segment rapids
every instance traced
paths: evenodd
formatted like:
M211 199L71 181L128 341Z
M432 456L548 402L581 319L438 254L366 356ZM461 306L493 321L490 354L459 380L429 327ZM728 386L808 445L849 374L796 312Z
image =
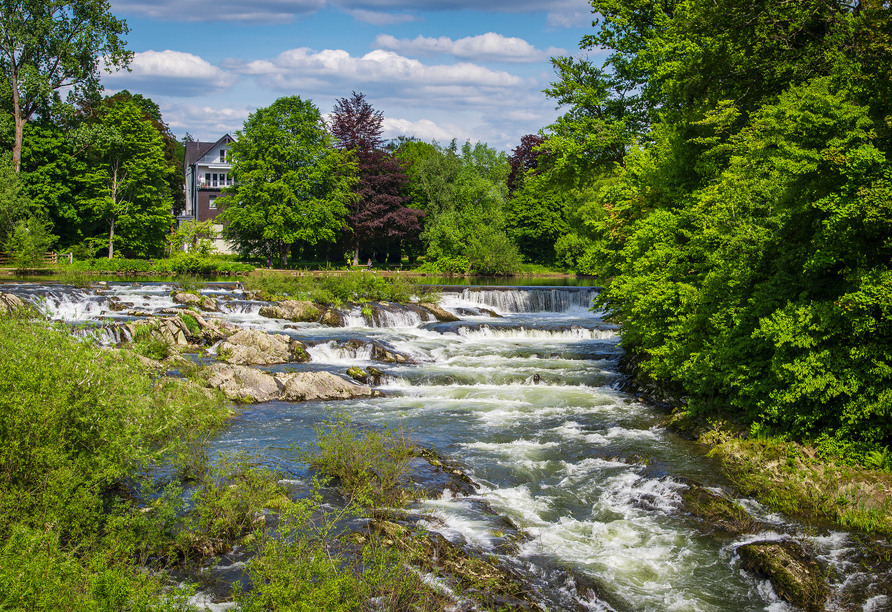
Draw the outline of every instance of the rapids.
M892 609L892 602L869 587L892 579L861 566L854 537L840 530L809 528L746 499L739 501L769 527L755 537L706 534L698 521L681 509L681 494L690 478L716 490L727 486L716 464L697 446L660 427L665 414L621 389L619 331L589 309L596 288L458 288L444 292L440 305L462 318L453 324L424 321L417 314L388 316L384 327L367 327L359 311L350 312L343 329L268 319L257 314L263 303L248 301L234 285L220 284L203 291L219 300L222 316L237 324L290 335L308 344L311 363L287 365L292 369L311 368L343 373L348 366L375 366L384 371L382 398L327 403L270 403L246 406L214 442L214 452L247 451L281 472L284 480L303 481L309 474L292 449L314 444L314 427L340 413L370 426L402 427L415 440L459 461L480 488L474 495L450 495L417 504L429 517L425 524L450 539L493 554L529 576L551 610L682 611L698 612L794 610L778 598L768 582L742 570L736 548L757 539L795 539L816 552L834 592L829 609L875 611ZM0 284L0 291L13 292L36 303L49 317L96 327L100 341L115 342L106 324L134 316L109 309L112 301L132 304L132 311L151 313L173 308L169 284L108 283L97 290L34 284ZM411 357L414 363L398 365L372 362L370 349L342 346L343 339L378 340ZM505 552L499 514L518 526L527 535L511 553Z

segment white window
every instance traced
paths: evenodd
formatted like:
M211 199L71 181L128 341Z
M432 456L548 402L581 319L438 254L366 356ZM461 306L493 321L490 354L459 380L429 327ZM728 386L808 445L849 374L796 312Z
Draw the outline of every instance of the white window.
M220 153L220 163L226 163L226 150L221 148Z
M209 199L209 208L212 209L216 209L217 207L216 200L216 196L210 196Z
M210 186L211 179L211 175L210 173L206 173L205 175L205 179L203 185L204 186Z
M213 187L217 187L218 185L218 174L216 173L215 172L212 176L212 185Z

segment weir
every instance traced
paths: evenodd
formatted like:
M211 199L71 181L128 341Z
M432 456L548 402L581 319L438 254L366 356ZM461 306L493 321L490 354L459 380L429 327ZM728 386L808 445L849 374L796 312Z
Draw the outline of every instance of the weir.
M375 319L358 307L344 309L346 327L334 327L264 318L257 313L263 303L247 300L241 291L216 287L203 293L216 297L222 312L209 315L240 326L289 335L305 343L311 363L280 366L294 371L326 369L343 374L349 366L380 368L384 397L348 401L296 403L272 402L247 407L212 443L212 454L248 452L292 482L307 482L311 475L294 449L308 449L314 442L313 427L339 413L365 426L403 428L411 438L461 462L479 488L417 503L411 510L425 513L424 525L448 539L499 560L526 577L545 606L552 610L752 612L795 610L779 598L765 578L743 570L737 548L754 540L794 540L813 553L827 573L832 595L829 609L877 611L892 607L881 586L892 582L888 569L865 567L857 538L843 530L808 527L746 499L735 499L765 526L759 534L738 536L718 531L686 511L683 496L693 480L714 492L730 491L717 463L704 455L702 449L661 427L665 414L619 389L619 330L590 309L598 288L442 288L441 306L461 317L459 322L439 323L411 308L388 307ZM3 285L0 289L27 298L50 317L97 325L96 339L111 344L125 339L99 322L134 317L108 309L114 300L156 314L173 307L170 285L111 284L89 289L43 285ZM377 361L374 343L407 357L405 364ZM512 548L505 547L505 518L524 534Z

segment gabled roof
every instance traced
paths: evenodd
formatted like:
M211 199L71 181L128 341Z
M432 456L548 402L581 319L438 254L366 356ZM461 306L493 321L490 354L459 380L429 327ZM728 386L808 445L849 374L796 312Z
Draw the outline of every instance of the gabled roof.
M230 143L234 141L230 134L227 134L216 141L211 143L207 142L194 141L185 143L185 153L184 166L188 166L197 162L210 151L221 145Z

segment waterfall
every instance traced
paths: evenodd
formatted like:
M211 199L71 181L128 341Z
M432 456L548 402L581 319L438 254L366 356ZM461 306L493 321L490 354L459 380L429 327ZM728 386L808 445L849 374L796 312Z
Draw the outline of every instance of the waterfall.
M588 310L592 305L592 301L599 292L598 288L527 288L488 290L466 288L459 294L446 294L443 304L451 307L467 305L490 308L501 313L564 313L574 310Z

